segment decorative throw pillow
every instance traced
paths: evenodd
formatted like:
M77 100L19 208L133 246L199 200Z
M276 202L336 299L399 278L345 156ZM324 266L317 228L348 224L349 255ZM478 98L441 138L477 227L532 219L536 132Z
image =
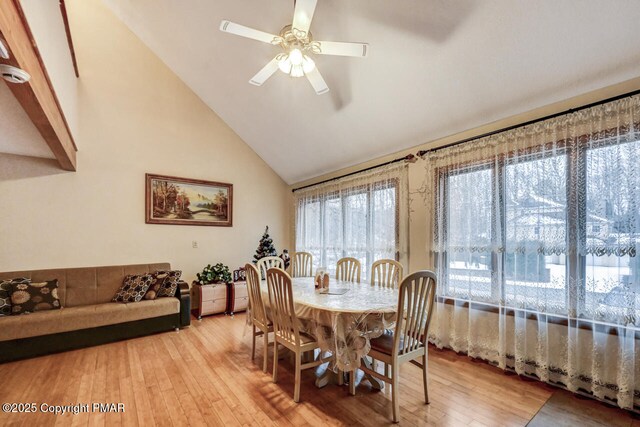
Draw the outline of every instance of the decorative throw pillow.
M158 297L158 293L162 286L162 284L167 275L167 271L155 271L157 272L151 273L152 277L152 283L144 296L144 300L153 300Z
M17 282L12 283L11 298L12 310L12 314L22 314L48 310L59 309L61 307L58 295L58 279L35 283L27 281Z
M11 301L11 297L12 287L13 283L28 283L31 281L26 278L16 278L14 279L0 280L0 316L4 316L11 315L11 310L12 306Z
M129 275L125 276L123 283L112 300L112 302L140 302L151 285L153 280L152 274L145 274L143 275Z
M4 280L0 282L0 316L6 316L11 314L11 302L10 300L11 280Z
M182 271L178 270L171 270L173 271L159 272L157 273L165 273L164 279L158 293L157 297L171 297L175 296L178 285L178 282L181 276Z

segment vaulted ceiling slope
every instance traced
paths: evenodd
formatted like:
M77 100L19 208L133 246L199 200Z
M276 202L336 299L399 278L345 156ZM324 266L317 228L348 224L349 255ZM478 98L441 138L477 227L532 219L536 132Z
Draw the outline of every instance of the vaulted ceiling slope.
M332 91L318 97L304 78L294 79L279 72L260 88L248 84L248 80L279 52L277 47L219 32L219 24L222 18L275 34L292 19L293 0L192 0L188 2L172 0L104 0L121 19L288 183L293 183L527 111L639 76L640 64L637 23L640 16L640 1L567 0L563 1L406 0L398 3L385 0L319 0L310 31L317 40L362 41L371 44L368 58L316 56L315 61Z

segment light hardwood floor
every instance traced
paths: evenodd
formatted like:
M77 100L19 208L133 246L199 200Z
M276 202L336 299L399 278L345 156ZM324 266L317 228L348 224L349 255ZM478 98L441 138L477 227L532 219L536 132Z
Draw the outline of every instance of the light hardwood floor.
M208 317L179 332L171 332L70 352L0 365L0 403L11 402L60 404L104 402L125 404L125 413L87 413L56 416L49 414L0 414L0 426L66 425L160 425L223 425L227 426L274 425L316 426L321 425L389 425L391 417L391 404L389 391L375 392L365 382L358 387L356 396L348 396L348 386L330 385L322 389L315 389L313 369L302 374L301 404L293 403L293 371L290 359L280 360L279 383L272 383L270 373L262 373L261 357L250 360L251 334L244 313L233 318L226 316ZM467 425L471 426L526 425L556 389L552 387L504 373L498 369L451 352L430 348L430 405L424 405L420 369L410 364L402 365L400 383L401 425ZM261 346L255 352L261 355Z

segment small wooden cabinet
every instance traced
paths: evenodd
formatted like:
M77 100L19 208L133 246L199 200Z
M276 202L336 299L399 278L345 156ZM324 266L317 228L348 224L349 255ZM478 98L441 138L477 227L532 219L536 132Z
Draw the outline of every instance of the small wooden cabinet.
M203 316L223 313L233 315L234 313L247 310L249 303L248 292L244 268L233 271L233 276L234 282L230 283L212 284L201 285L193 281L196 291L194 296L198 299L198 308L194 310L194 314L200 321Z
M246 272L244 267L241 267L233 271L233 283L229 283L228 296L228 306L227 311L232 317L235 312L247 310L249 303L248 292L246 280Z
M246 311L249 304L247 284L245 281L237 281L229 284L228 298L229 304L227 311L229 314L233 315L235 312Z
M199 307L196 313L199 321L204 316L213 314L224 313L227 311L228 297L228 285L224 283L219 284L214 284L196 285L198 290L197 292L199 296Z

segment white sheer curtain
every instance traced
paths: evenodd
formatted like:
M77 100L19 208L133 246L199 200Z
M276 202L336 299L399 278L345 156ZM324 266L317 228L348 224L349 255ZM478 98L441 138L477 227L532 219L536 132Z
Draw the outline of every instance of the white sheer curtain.
M430 248L439 278L438 302L429 338L438 346L450 348L547 381L562 384L572 391L585 391L602 399L615 400L619 406L630 409L640 404L640 185L640 96L616 101L427 154L426 176L431 202L433 241Z
M394 164L294 192L295 225L296 251L305 251L313 254L314 262L314 270L322 265L334 274L337 260L343 257L353 257L359 259L362 265L362 280L368 280L371 263L377 259L386 258L397 259L404 262L407 255L408 200L407 187L407 165L403 164Z

